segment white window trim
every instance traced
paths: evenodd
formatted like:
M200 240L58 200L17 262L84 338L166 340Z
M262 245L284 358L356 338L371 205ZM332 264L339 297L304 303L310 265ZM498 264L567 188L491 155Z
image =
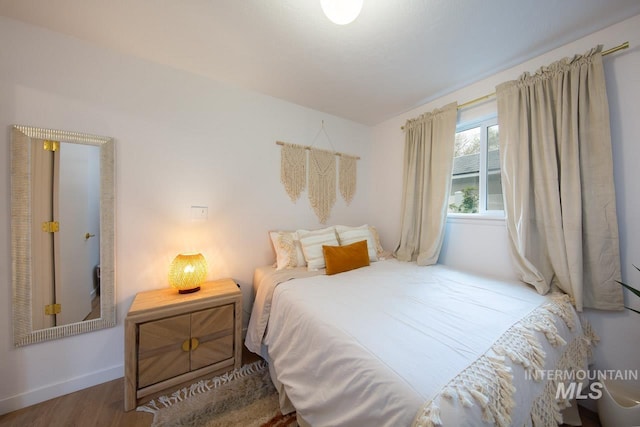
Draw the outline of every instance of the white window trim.
M462 223L460 224L469 223L485 222L489 225L503 226L505 221L504 211L485 211L485 213L447 213L447 222L450 223Z
M477 127L481 127L480 155L479 158L480 163L479 170L479 192L478 196L480 201L478 209L479 213L447 213L447 222L461 223L468 222L463 220L467 220L476 221L480 220L495 221L500 221L504 222L505 216L504 210L486 210L487 200L487 147L488 143L487 138L487 128L498 124L496 114L482 119L462 123L456 126L456 133L461 132Z

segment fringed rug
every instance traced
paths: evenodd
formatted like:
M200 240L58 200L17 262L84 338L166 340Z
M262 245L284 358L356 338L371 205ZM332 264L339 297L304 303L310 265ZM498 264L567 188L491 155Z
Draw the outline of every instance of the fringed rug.
M154 414L152 427L169 426L196 426L215 427L232 426L255 427L297 427L295 414L282 415L280 411L278 395L271 381L267 363L260 360L220 376L193 384L169 395L158 398L136 409Z

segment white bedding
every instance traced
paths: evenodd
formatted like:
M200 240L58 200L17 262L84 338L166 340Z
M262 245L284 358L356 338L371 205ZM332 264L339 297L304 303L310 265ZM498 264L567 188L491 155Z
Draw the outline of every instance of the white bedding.
M484 278L452 270L443 266L419 267L414 264L388 260L334 276L306 272L302 269L262 273L246 340L247 347L258 354L266 346L274 380L294 405L300 417L313 426L398 426L443 424L453 426L482 425L481 419L508 425L531 425L532 419L543 425L555 424L558 409L544 392L545 383L526 379L523 366L540 359L537 368L551 369L586 366L586 352L589 342L584 336L576 314L567 302L540 295L524 284ZM465 408L462 399L473 404Z

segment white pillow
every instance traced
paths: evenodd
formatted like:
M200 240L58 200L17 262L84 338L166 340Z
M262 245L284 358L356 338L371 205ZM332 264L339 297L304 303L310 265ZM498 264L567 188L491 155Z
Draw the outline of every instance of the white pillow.
M306 261L308 270L311 271L317 270L325 267L325 261L322 247L323 245L334 246L339 246L334 226L331 226L324 229L310 231L306 230L297 230L304 257Z
M293 268L303 266L307 265L306 264L298 236L297 232L285 231L271 231L269 233L276 256L276 269L279 270L287 268Z
M379 234L377 230L374 226L369 226L369 229L373 238L375 242L376 247L376 251L379 259L381 259L381 257L385 252L381 244Z
M376 242L370 230L369 226L367 224L357 227L353 227L338 225L335 227L339 240L341 246L348 245L358 241L367 240L367 246L370 262L378 261Z

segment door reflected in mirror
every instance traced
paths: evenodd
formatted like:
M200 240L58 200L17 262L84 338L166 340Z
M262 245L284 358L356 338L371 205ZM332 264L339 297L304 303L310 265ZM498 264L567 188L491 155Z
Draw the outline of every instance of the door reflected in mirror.
M115 325L114 274L114 141L110 138L78 133L21 126L14 126L12 130L12 234L14 313L14 342L17 346L84 332Z
M99 221L100 205L100 147L60 141L41 142L38 138L31 138L32 165L31 170L33 224L32 229L33 284L32 325L34 330L74 323L100 317L99 297L100 241ZM41 224L55 224L48 227Z

